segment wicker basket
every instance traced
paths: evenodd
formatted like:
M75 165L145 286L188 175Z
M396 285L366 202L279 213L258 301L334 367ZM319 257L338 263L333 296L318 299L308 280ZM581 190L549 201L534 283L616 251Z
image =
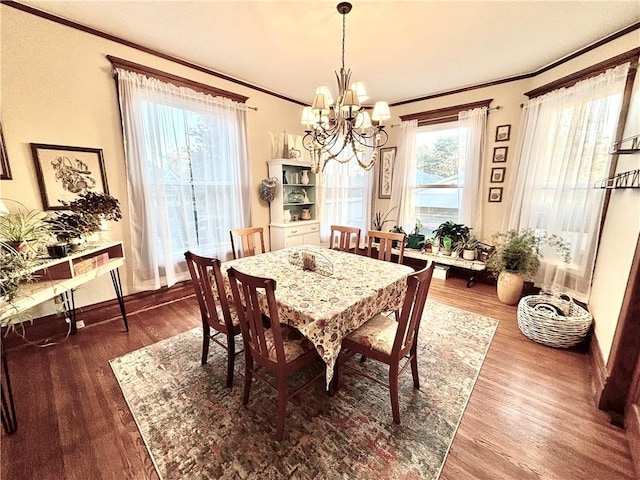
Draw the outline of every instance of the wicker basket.
M591 315L584 309L573 302L571 298L565 295L566 299L548 295L533 295L524 297L519 301L517 316L519 329L527 337L539 343L553 347L569 348L577 344L587 335L592 321Z

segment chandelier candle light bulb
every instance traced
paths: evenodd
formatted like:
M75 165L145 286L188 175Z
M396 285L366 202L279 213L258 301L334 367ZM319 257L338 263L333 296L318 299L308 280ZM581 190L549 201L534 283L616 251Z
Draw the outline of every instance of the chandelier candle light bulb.
M388 120L391 116L387 102L377 100L371 116L365 109L363 103L369 98L362 81L350 82L351 71L345 68L346 15L351 11L352 5L347 2L342 2L337 5L338 12L343 16L342 45L342 67L335 72L338 85L338 95L335 102L328 87L323 85L317 88L311 105L303 108L300 124L305 125L305 134L303 138L303 147L311 153L313 171L317 173L323 171L328 161L334 160L345 164L355 158L361 168L369 170L373 167L379 155L379 148L387 143L388 135L384 129L383 121Z

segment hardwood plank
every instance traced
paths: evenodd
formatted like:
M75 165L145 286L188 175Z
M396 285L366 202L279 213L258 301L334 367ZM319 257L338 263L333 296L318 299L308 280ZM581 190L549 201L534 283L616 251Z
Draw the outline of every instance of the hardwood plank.
M592 394L590 354L579 349L563 350L539 345L523 336L517 326L515 307L503 305L496 299L495 286L479 283L468 289L463 278L451 278L445 281L433 280L429 298L459 308L500 319L499 325L442 472L441 480L480 479L634 479L635 472L625 431L609 423L607 415L596 408ZM2 433L1 452L2 480L31 478L48 479L124 478L157 479L154 467L109 365L108 360L200 325L200 316L194 296L164 304L159 298L155 309L147 299L139 304L139 311L129 310L130 333L125 333L120 317L90 325L60 344L42 349L29 346L17 346L7 351L17 405L19 426L16 434L10 437Z

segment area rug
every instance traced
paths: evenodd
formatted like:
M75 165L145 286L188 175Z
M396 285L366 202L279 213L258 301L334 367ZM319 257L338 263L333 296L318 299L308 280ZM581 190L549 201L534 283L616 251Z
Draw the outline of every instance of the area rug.
M345 371L341 388L335 396L328 397L322 379L295 397L288 403L284 440L275 442L276 394L262 382L254 380L248 406L241 405L244 364L242 354L237 357L233 390L225 388L226 352L215 344L211 345L209 363L200 366L201 330L197 328L114 359L110 363L161 479L211 479L215 478L270 479L437 479L498 324L497 320L428 301L420 329L419 358L420 390L414 390L410 371L401 376L399 389L401 425L393 424L388 390L365 378ZM356 368L366 368L368 373L387 379L387 367L369 359L361 365L356 356L349 362ZM319 361L316 369L324 368Z

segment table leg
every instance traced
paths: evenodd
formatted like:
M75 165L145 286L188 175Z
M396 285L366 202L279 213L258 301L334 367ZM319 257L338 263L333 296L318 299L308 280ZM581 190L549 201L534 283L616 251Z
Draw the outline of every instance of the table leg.
M119 269L115 269L110 272L112 281L117 298L125 327L127 333L129 330L124 301L122 292L121 279L120 281Z
M11 386L6 356L3 349L1 353L2 369L1 389L0 392L2 406L1 413L1 419L3 427L7 435L13 435L17 430L17 419Z

